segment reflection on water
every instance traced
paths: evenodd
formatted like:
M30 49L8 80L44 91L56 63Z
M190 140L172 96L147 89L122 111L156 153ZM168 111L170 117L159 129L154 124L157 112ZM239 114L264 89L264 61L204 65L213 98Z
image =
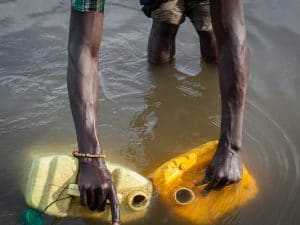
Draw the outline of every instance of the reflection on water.
M215 115L219 110L219 89L216 87L217 81L216 67L206 66L203 67L201 73L194 76L190 76L181 72L176 69L175 65L171 64L161 67L149 66L148 71L149 77L154 85L147 93L144 99L145 106L143 110L134 114L130 124L131 131L135 136L131 138L128 144L122 147L121 153L136 164L140 164L139 169L145 168L148 173L168 159L209 140L218 138L218 129L210 123L208 119L211 115Z
M151 22L139 11L137 1L122 0L117 1L111 0L106 8L104 37L101 49L101 61L100 126L102 137L102 144L108 155L109 160L123 164L146 175L163 162L189 149L209 140L217 139L219 130L220 100L216 67L200 63L198 38L191 24L187 22L180 28L177 40L177 57L175 63L161 67L149 66L146 59L146 47ZM53 152L70 152L75 142L75 135L67 97L66 82L66 51L68 20L68 2L57 0L45 4L41 1L35 0L0 1L0 101L1 105L0 112L0 181L0 224L20 224L20 214L26 208L20 191L22 172L29 155L46 154ZM288 0L284 7L277 1L269 2L258 0L245 1L249 45L251 56L251 74L245 119L243 158L248 168L257 180L260 192L257 198L242 208L222 219L218 224L274 224L295 225L300 219L296 209L300 207L299 123L300 107L298 102L300 79L298 75L300 71L298 60L300 56L300 28L295 16L300 11L296 0ZM135 224L186 224L168 213L156 198L146 219ZM86 224L80 220L66 219L60 224ZM59 146L53 150L46 149L49 145Z

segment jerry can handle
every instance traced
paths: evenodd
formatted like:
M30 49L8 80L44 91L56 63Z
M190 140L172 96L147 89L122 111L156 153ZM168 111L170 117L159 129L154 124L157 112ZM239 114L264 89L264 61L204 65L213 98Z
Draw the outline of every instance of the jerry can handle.
M80 192L77 184L69 184L67 190L67 194L74 197L80 197ZM120 202L121 202L123 198L122 194L118 193L117 194L119 201ZM107 200L108 205L109 204L109 200Z
M69 184L67 190L68 195L75 197L80 197L80 192L77 184Z

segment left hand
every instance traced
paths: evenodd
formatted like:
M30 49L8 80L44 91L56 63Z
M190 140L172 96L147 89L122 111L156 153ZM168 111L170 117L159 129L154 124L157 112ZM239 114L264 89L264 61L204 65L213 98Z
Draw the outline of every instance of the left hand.
M239 151L236 151L225 147L219 144L211 163L207 169L206 174L203 180L197 183L196 182L196 186L207 184L203 191L203 195L207 193L213 189L220 189L227 185L241 181L243 169L242 162Z

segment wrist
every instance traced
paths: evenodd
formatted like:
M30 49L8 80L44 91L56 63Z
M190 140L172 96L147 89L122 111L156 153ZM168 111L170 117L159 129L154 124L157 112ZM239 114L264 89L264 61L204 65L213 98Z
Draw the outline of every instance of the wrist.
M100 146L96 146L98 147L88 148L89 147L84 148L81 148L77 151L73 151L73 156L77 158L80 165L88 164L96 166L104 165L105 163L105 155L103 154L102 153Z
M238 138L238 140L234 139L231 138L226 136L227 135L222 135L219 140L218 149L218 150L231 152L235 153L239 153L241 151L242 143L241 139Z
M97 144L94 145L90 144L81 144L79 145L78 146L78 151L79 153L94 154L94 155L97 154L102 154L102 150L100 146Z

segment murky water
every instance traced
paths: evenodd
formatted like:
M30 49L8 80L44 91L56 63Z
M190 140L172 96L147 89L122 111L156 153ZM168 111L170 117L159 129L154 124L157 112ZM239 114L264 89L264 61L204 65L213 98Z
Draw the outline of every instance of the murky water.
M102 136L102 144L110 160L126 165L146 175L163 162L181 153L206 141L216 139L219 131L218 125L220 110L217 71L215 67L200 63L200 58L198 38L191 24L187 21L180 29L177 39L177 58L175 63L158 68L149 66L146 59L146 46L151 23L139 10L137 1L126 0L118 1L110 0L106 6L104 38L101 49L101 70L100 117L99 124ZM53 152L70 152L75 142L75 135L67 97L66 80L66 53L69 10L68 1L56 0L46 2L37 0L15 1L0 0L0 7L0 162L0 223L8 225L21 224L20 215L26 207L21 192L21 184L25 163L30 155L49 153L49 146L53 146ZM298 0L278 1L246 0L245 5L249 45L251 56L251 74L245 119L243 158L247 166L257 180L260 192L255 200L220 221L219 224L273 224L294 225L300 222L298 210L300 206L300 153L299 124L300 110L299 97L300 77L300 26L298 19L300 8ZM157 204L152 207L148 216L140 224L185 224L175 220ZM68 219L60 221L60 224L86 224L79 220Z

